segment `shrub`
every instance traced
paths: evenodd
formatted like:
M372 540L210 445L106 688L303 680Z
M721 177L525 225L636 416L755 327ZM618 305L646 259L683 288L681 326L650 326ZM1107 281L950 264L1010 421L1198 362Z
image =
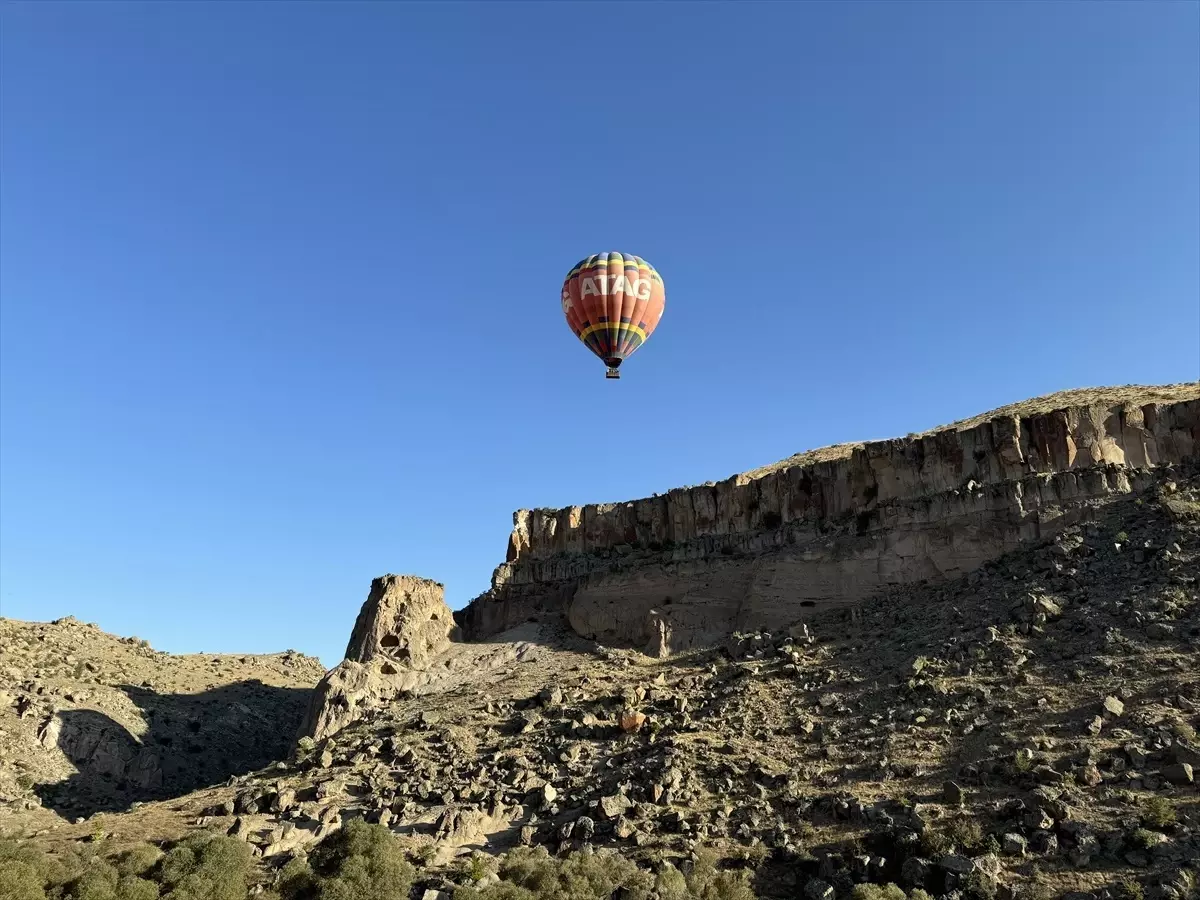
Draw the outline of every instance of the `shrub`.
M67 885L67 896L73 900L116 900L116 892L119 875L114 867L101 859L93 858L88 864L85 870Z
M970 854L982 848L984 843L984 836L982 828L978 822L972 819L959 819L950 823L947 827L948 836L958 850Z
M696 859L691 871L684 877L671 863L666 863L658 877L655 886L661 900L755 900L755 895L749 883L749 875L744 871L719 870L717 866L718 856L711 848L702 848L696 852Z
M135 876L115 877L115 870L110 865L105 868L96 867L92 869L69 887L66 896L70 900L159 900L160 896L158 886L152 881Z
M492 872L491 858L484 854L478 853L473 853L463 866L466 877L473 882L478 882Z
M302 857L297 857L288 861L279 872L277 888L280 900L309 900L316 897L319 889L319 884L306 859Z
M993 900L997 893L997 884L995 880L981 872L977 870L968 875L963 886L963 895L970 900Z
M1024 774L1030 772L1033 766L1033 754L1027 751L1019 751L1013 755L1012 764L1014 771L1019 774Z
M46 855L7 839L0 839L0 900L46 900L45 887L55 874L52 862Z
M861 884L855 885L852 894L852 900L906 900L906 896L903 890L893 883L888 883L885 887L873 884Z
M36 863L25 859L6 859L0 856L0 900L46 900L45 881L42 868Z
M196 868L197 860L195 852L189 846L176 846L166 853L161 862L158 874L162 883L169 887L181 882Z
M653 878L630 861L612 852L578 852L561 862L551 857L543 846L535 848L519 848L510 852L501 863L498 874L501 880L482 889L466 886L456 890L456 900L607 900L618 891L629 900L646 900L653 885Z
M114 900L159 900L160 896L158 886L152 881L136 876L122 876L118 882L116 891L114 895Z
M1158 844L1164 839L1160 833L1141 828L1135 830L1131 836L1130 842L1136 847L1143 850L1150 850Z
M1174 824L1176 820L1176 811L1171 801L1163 797L1155 796L1147 799L1143 806L1142 820L1144 824L1153 827L1162 828Z
M311 854L311 868L319 885L319 900L391 900L408 897L416 874L414 868L406 859L402 845L385 826L354 819L318 845ZM297 883L303 879L297 873Z
M921 834L921 846L925 855L936 858L950 854L954 847L954 842L946 832L928 826Z
M121 853L117 859L116 864L118 874L122 876L141 876L151 869L163 856L162 852L151 844L140 844Z
M252 866L252 855L248 844L235 838L204 832L189 837L167 853L160 862L158 876L163 886L171 889L164 897L170 900L245 900Z

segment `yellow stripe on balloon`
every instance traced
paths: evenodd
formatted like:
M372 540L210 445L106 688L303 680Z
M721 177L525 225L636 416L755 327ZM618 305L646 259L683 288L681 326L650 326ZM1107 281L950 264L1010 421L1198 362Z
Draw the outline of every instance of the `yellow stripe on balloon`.
M647 337L644 330L636 326L630 324L605 322L594 324L582 330L579 334L580 339L585 339L594 333L599 332L614 332L618 333L627 331L635 333L644 341Z

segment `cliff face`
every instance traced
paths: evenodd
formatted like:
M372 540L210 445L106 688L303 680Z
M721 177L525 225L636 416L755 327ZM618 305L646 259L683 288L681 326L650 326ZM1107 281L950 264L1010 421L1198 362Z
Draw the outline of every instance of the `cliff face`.
M456 615L468 640L486 637L533 617L562 613L577 632L604 642L647 646L660 653L695 645L739 629L786 626L803 617L806 609L853 603L888 585L961 575L1018 546L1086 517L1094 502L1130 490L1152 467L1195 464L1200 447L1200 383L1184 385L1071 392L1001 410L988 417L914 437L843 446L752 473L626 503L517 511L506 560L494 573L492 588Z

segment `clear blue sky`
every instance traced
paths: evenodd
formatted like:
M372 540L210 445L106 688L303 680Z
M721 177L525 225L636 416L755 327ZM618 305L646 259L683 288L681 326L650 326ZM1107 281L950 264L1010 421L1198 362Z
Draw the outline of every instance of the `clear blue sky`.
M1195 3L404 3L5 3L1 9L0 373L2 377L0 611L36 621L71 614L175 652L304 650L336 664L373 575L406 571L442 580L455 609L483 590L504 554L514 508L629 499L730 474L833 441L898 436L1041 393L1077 386L1200 378L1200 6ZM609 249L642 255L664 274L668 302L661 326L614 383L569 331L559 310L560 281L579 257Z

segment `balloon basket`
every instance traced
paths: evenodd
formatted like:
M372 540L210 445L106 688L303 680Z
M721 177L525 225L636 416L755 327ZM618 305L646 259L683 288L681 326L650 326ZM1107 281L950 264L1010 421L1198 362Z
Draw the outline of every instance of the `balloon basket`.
M610 366L607 370L605 375L606 379L619 379L620 375L619 370Z

